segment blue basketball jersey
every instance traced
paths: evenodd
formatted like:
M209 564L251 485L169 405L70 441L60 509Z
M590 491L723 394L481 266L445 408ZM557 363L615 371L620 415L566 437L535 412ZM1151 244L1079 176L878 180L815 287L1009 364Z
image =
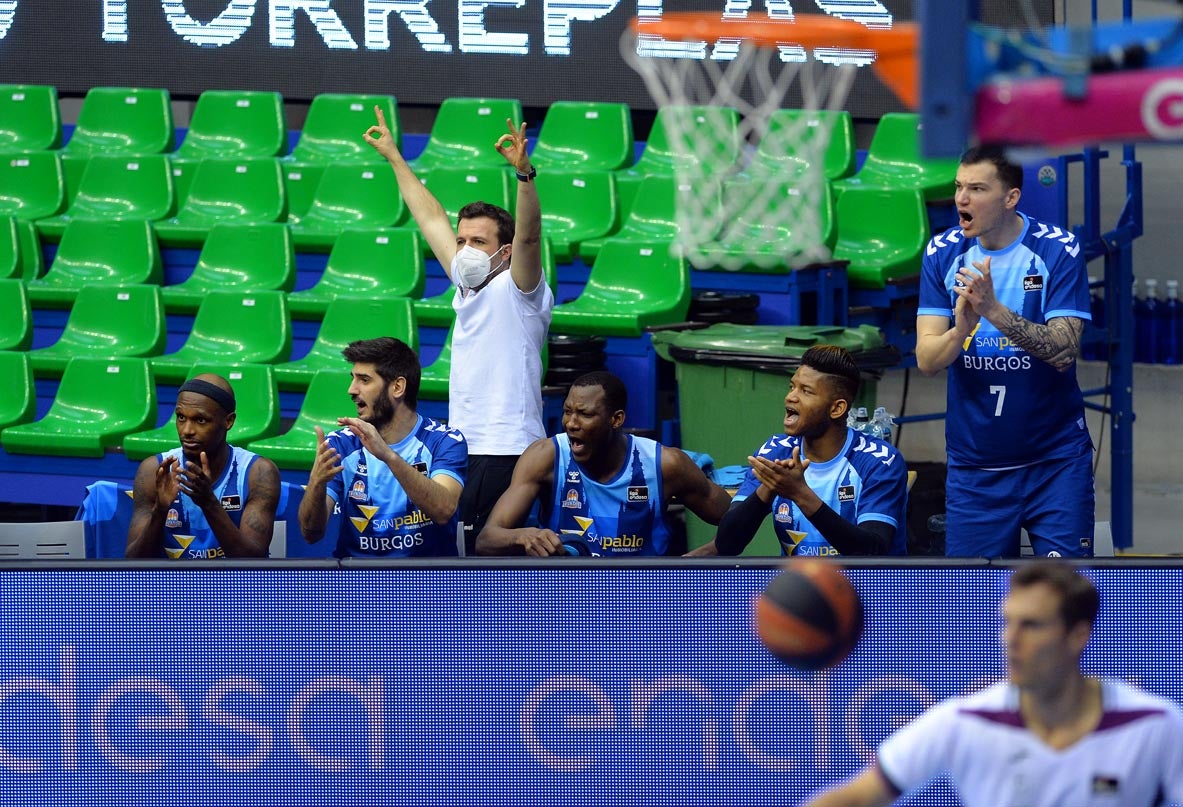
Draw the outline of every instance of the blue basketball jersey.
M649 439L628 435L627 459L619 474L609 482L601 483L585 475L581 467L571 456L569 440L565 433L552 437L555 447L554 477L551 500L542 502L540 522L568 542L582 539L593 556L627 557L665 555L670 536L666 521L661 469L661 444Z
M366 450L359 439L347 429L339 429L326 438L342 458L343 471L328 482L326 492L336 503L335 516L339 522L337 556L386 557L454 556L458 554L456 538L458 518L456 514L445 524L436 524L410 500L390 469ZM464 484L468 459L467 443L459 431L420 415L414 429L399 443L390 447L404 460L429 478L444 474Z
M1091 444L1085 421L1083 399L1073 367L1063 373L1025 352L984 318L948 371L946 437L949 464L989 468L1018 467L1049 459L1076 457ZM1019 238L1003 250L985 250L976 239L965 239L957 227L931 239L923 260L918 314L947 317L952 323L958 270L990 257L996 298L1028 321L1041 325L1058 316L1091 320L1087 276L1080 242L1072 233L1021 215L1025 226Z
M846 443L836 457L824 463L811 462L804 471L806 483L822 501L852 525L875 520L892 525L895 529L889 555L906 555L907 467L897 449L888 443L848 429ZM790 499L775 496L771 504L775 534L785 555L805 556L838 555L836 551ZM791 459L794 448L801 445L801 438L782 434L771 437L758 451L758 456L774 461ZM739 503L754 494L760 484L750 467L734 498Z
M179 493L167 512L164 528L164 549L170 559L224 558L225 554L201 509L185 493ZM259 456L244 449L229 446L230 452L226 466L212 488L233 523L240 527L242 509L249 497L249 468ZM176 457L182 468L185 461L182 448L178 447L157 457L161 463L168 457Z

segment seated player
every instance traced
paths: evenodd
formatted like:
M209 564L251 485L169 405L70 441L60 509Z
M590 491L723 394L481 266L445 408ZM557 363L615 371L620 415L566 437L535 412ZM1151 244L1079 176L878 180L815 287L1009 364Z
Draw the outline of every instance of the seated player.
M317 454L299 510L300 531L310 544L322 540L335 513L337 556L386 557L457 556L457 508L467 465L467 447L463 434L416 412L421 370L417 354L401 340L387 337L351 342L342 353L353 366L348 393L356 405L357 416L338 418L341 428L327 436L316 426Z
M710 524L718 524L731 500L683 451L623 431L627 393L621 380L608 372L591 372L574 381L563 406L563 433L531 443L516 465L509 488L498 501L476 542L477 554L546 556L566 553L624 557L667 554L670 532L664 516L669 499L676 496L688 509ZM540 527L523 526L536 499L540 504Z
M690 553L694 555L739 555L771 512L775 530L784 555L873 555L906 554L907 469L903 458L891 444L848 428L847 414L858 393L860 372L850 353L840 346L818 345L805 351L785 399L785 434L772 436L749 460L750 466L728 512L720 523L715 540Z
M214 374L199 374L179 387L176 405L176 426L181 446L166 453L147 457L140 464L134 482L134 509L127 537L127 558L175 558L267 557L281 486L279 471L272 461L227 443L226 436L236 420L236 401L229 381Z

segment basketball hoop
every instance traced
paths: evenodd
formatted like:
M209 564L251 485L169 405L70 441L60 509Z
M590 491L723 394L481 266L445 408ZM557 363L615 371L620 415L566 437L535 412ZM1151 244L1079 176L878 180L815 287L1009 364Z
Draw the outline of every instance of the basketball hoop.
M620 41L623 58L642 76L662 116L674 162L678 232L676 247L698 268L776 270L828 259L833 241L830 192L822 164L834 118L812 112L843 109L858 66L868 65L908 105L916 105L916 26L901 23L888 30L824 15L799 15L783 18L754 14L739 18L722 18L712 13L684 12L635 18ZM700 107L728 107L739 112L738 131L703 125ZM733 154L736 137L744 148L736 165L719 166L718 154ZM776 114L781 110L800 110L803 114ZM776 155L774 159L760 160L760 154Z

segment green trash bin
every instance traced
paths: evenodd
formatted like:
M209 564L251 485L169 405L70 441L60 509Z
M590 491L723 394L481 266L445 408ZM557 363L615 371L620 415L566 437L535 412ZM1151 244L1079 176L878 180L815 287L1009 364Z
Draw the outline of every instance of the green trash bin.
M806 349L817 344L838 344L850 350L865 373L856 406L876 407L878 370L898 363L899 353L885 344L881 331L870 324L854 328L835 326L755 326L720 323L700 330L660 331L652 334L653 345L660 357L675 362L682 447L711 455L716 467L739 465L747 467L747 457L771 436L783 432L783 403L790 379ZM743 554L758 556L777 556L782 553L773 532L771 519L767 519ZM711 541L715 528L687 512L688 547L692 549Z

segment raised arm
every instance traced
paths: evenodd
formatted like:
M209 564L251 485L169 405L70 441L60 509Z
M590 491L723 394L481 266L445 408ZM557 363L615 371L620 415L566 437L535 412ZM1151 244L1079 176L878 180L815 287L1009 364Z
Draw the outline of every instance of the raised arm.
M149 456L142 461L137 471L133 486L133 513L129 527L125 555L129 558L159 558L164 556L163 541L163 530L169 507L179 492L175 458L169 457L160 463L155 456Z
M1041 325L1026 319L997 300L990 268L991 260L988 256L981 262L972 264L976 272L964 267L959 271L965 284L954 288L961 298L958 303L968 302L980 316L985 318L1026 352L1062 372L1071 368L1079 356L1083 321L1074 317L1056 317Z
M339 424L347 427L360 439L367 450L378 459L386 464L412 503L437 524L446 524L455 513L463 487L462 483L449 476L439 475L429 478L409 464L388 445L372 424L359 418L348 417L339 419Z
M497 502L476 541L476 553L483 555L527 555L541 557L563 552L560 536L548 529L521 527L535 501L549 490L553 480L553 469L555 458L554 443L548 438L542 438L530 445L518 460L509 487Z
M250 479L251 496L243 506L241 526L235 524L223 507L220 499L213 489L215 480L211 474L207 456L203 451L199 462L188 461L178 475L181 492L188 496L201 510L219 544L228 557L266 557L272 536L273 523L279 497L279 473L274 463L261 457L252 464Z
M530 292L537 288L542 276L540 240L541 236L541 215L537 189L530 175L533 170L527 153L526 126L524 121L516 129L512 120L506 119L509 132L497 140L496 148L514 169L518 176L515 218L515 236L513 242L510 273L518 288L524 292Z
M953 363L966 348L981 319L963 298L958 300L954 310L955 321L951 328L948 317L931 315L918 315L916 325L916 354L918 367L923 374L932 375Z
M341 458L339 452L328 443L320 426L315 428L316 444L316 457L298 511L298 518L302 535L308 543L315 543L324 537L327 523L334 506L333 499L327 495L327 486L333 478L342 472Z
M399 190L411 214L434 254L450 278L452 260L457 250L456 234L449 216L437 199L420 181L399 151L380 107L375 106L377 123L365 132L363 139L389 162L394 172Z

